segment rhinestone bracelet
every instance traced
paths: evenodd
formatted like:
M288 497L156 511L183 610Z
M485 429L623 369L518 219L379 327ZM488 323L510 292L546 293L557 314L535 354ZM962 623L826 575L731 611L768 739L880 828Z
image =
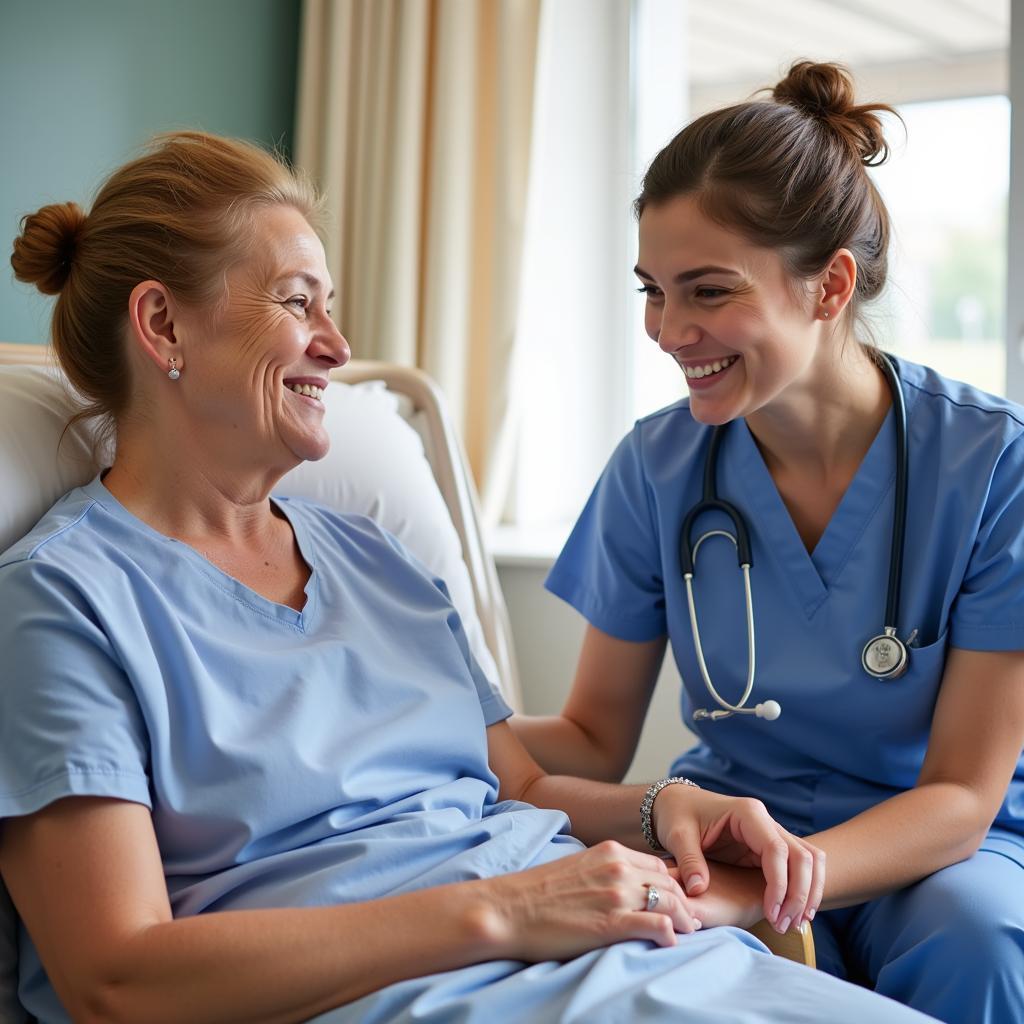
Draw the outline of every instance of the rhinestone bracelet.
M654 832L652 824L652 815L655 799L662 789L673 784L682 784L696 788L700 788L695 782L683 777L668 777L652 784L647 790L641 803L640 812L642 834L650 847L656 852L666 852Z

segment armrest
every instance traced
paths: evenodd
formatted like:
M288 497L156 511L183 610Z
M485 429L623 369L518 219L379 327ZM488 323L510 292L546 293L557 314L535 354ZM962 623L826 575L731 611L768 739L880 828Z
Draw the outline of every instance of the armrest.
M773 929L767 920L763 919L747 930L768 947L773 954L798 962L812 968L816 966L814 943L811 925L805 921L799 929L793 929L781 935Z

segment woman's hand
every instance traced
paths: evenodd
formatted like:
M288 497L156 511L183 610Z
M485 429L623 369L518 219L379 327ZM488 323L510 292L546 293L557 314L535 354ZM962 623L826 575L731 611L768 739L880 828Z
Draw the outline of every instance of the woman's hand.
M759 867L766 881L762 901L763 916L781 933L804 920L812 920L822 899L825 881L825 853L809 843L789 833L770 816L763 803L755 799L731 797L683 785L670 785L661 790L654 803L653 823L660 842L675 859L687 893L692 897L706 893L709 883L708 866L704 857L740 867Z
M771 818L763 804L755 799L731 797L679 784L662 787L653 805L652 824L663 847L675 858L688 896L703 894L708 886L707 857L741 867L758 867L765 878L763 914L779 932L814 915L821 901L824 887L824 854L809 843L790 834ZM641 786L619 786L567 777L547 776L528 754L505 721L488 727L489 762L500 783L499 798L522 800L539 806L562 809L571 818L573 834L589 845L613 837L631 845L645 843L640 833L639 811L645 788Z
M710 878L708 886L702 894L696 897L688 897L690 908L705 928L730 925L748 929L763 917L762 902L764 882L760 872L750 868L741 868L719 863L709 864Z
M629 849L614 841L607 841L581 852L535 868L486 881L491 896L482 926L485 940L495 951L496 957L533 961L550 959L565 960L596 948L630 939L646 939L665 947L676 944L676 933L690 933L702 926L691 911L691 902L679 886L676 875L661 858ZM647 911L648 893L652 885L658 892L657 906Z

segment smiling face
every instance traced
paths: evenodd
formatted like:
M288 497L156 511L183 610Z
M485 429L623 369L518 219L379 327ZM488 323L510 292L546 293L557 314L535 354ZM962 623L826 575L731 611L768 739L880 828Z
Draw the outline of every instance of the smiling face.
M793 281L778 253L753 245L705 216L692 196L683 196L644 208L639 224L639 256L636 272L647 295L645 326L648 335L679 363L689 387L691 412L699 422L721 424L764 408L807 381L817 352L821 326L814 297L814 282Z
M262 210L257 216L251 254L227 272L225 293L214 311L200 310L184 314L191 343L185 348L184 396L190 423L215 447L261 467L286 469L304 460L316 460L326 455L330 441L323 424L323 394L330 369L349 361L349 346L329 316L333 296L323 246L303 216L292 207L278 206Z

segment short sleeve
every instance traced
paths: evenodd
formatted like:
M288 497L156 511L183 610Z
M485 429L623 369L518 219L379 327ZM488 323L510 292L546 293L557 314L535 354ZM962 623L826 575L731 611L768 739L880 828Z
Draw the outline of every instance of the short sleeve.
M611 635L625 640L640 642L655 639L667 631L663 574L651 487L644 472L641 428L639 424L618 446L597 483L566 544L544 583L547 589L575 607L592 625Z
M994 468L966 572L951 611L951 644L956 647L977 650L1024 650L1024 438L1019 436L1003 450Z
M480 702L486 726L491 726L510 717L514 712L485 673L471 650L468 638L459 613L451 603L446 584L438 576L431 579L451 606L448 617L448 624L471 677Z
M115 797L152 806L147 775L148 743L139 704L101 626L73 580L53 565L29 559L0 567L0 774L0 818L30 814L59 799L74 795Z

